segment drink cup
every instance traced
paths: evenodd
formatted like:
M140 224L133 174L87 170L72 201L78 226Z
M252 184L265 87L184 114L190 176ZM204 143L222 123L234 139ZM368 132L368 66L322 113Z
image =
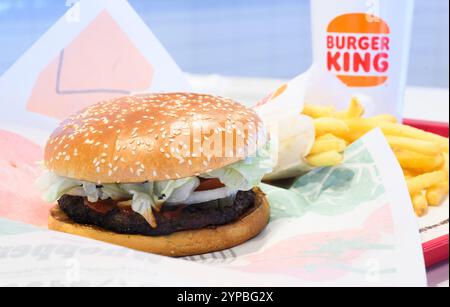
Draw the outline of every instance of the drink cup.
M325 104L335 103L340 108L342 103L348 103L346 95L359 96L365 105L368 115L390 113L401 119L403 111L404 90L406 85L408 63L414 4L414 0L347 0L343 1L327 0L311 0L313 43L313 67L310 72L314 90L307 97L310 103ZM324 96L326 91L327 97L341 97L340 101L331 101ZM319 90L323 85L328 88Z

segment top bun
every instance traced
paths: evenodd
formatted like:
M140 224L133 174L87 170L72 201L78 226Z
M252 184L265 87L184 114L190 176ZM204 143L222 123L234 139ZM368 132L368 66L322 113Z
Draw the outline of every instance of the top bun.
M207 95L182 93L129 96L113 99L91 106L64 121L51 136L45 148L45 163L47 168L58 175L70 178L98 183L132 183L178 179L197 175L221 168L241 160L255 151L259 142L264 142L262 124L255 112L229 99Z

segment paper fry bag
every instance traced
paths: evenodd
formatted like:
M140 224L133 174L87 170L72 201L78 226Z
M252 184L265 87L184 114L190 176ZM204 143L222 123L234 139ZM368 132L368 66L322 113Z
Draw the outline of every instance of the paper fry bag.
M307 75L301 75L282 86L256 106L254 108L263 121L270 133L272 150L274 156L275 166L272 173L267 175L264 180L275 180L296 177L301 175L311 169L305 159L314 144L315 138L315 131L313 120L309 117L301 114L303 107L306 87L303 86L307 79Z

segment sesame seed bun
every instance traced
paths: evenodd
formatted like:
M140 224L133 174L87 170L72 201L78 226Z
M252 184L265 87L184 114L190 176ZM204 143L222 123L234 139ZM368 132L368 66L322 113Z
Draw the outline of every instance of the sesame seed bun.
M202 174L231 164L243 159L250 154L260 136L259 132L262 124L255 112L229 99L207 95L180 93L129 96L105 101L90 107L69 118L61 124L51 136L45 148L45 163L47 168L58 175L75 179L101 183L132 183L150 181L172 180ZM223 145L218 149L210 150L212 143ZM208 130L211 134L203 133Z
M239 220L233 223L221 226L207 228L196 230L178 232L165 236L154 237L138 235L124 235L106 231L96 227L77 224L70 220L64 212L60 210L58 206L53 208L50 213L49 222L49 229L61 232L67 233L134 249L140 251L175 257L189 256L203 254L227 249L243 243L258 235L268 224L270 216L270 210L268 202L265 196L259 189L255 189L256 197L254 209Z

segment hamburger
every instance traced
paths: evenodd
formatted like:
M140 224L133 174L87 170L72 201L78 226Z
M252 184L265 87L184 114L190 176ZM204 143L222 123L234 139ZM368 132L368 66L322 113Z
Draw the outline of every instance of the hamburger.
M267 199L258 187L264 175L271 171L272 165L266 136L260 119L253 110L226 98L188 93L170 93L129 96L108 100L89 107L65 120L51 135L45 148L44 162L47 172L37 181L46 201L58 203L50 210L49 229L103 241L142 251L176 257L208 253L233 247L247 241L260 233L269 221L270 211Z

